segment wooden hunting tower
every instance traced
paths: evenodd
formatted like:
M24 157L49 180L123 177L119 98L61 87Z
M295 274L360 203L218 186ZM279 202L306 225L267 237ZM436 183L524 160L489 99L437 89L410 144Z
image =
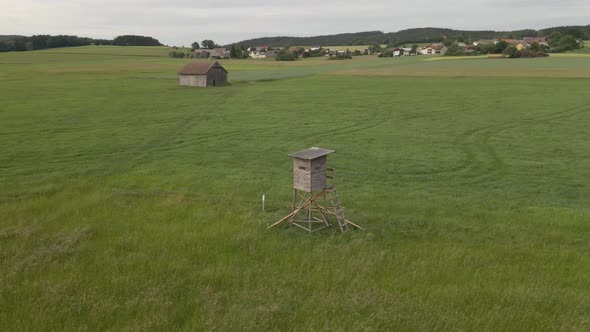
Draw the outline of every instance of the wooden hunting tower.
M336 151L314 147L307 149L288 155L293 158L293 185L294 191L292 208L289 214L269 227L271 228L280 224L288 220L290 225L299 227L311 232L324 228L329 227L328 216L331 215L335 216L341 231L344 232L348 230L349 225L356 228L362 228L346 219L340 198L335 186L335 170L327 167L327 155ZM302 219L295 219L300 212L304 212L306 216Z
M290 154L289 156L293 158L294 166L294 189L306 192L312 192L316 190L322 190L327 188L326 178L327 166L327 155L336 151L314 147L305 150Z

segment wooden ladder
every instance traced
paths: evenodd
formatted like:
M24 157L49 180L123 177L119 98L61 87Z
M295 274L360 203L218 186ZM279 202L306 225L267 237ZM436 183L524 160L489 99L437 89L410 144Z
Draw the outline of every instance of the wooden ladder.
M338 193L335 186L332 186L329 191L329 196L328 196L339 226L341 231L344 232L348 231L348 221L345 215L344 209Z

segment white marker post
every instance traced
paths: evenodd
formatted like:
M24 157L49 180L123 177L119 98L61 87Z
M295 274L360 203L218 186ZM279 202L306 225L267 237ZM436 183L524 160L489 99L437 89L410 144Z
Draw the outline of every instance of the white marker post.
M265 194L263 194L262 197L262 210L264 213L265 209Z

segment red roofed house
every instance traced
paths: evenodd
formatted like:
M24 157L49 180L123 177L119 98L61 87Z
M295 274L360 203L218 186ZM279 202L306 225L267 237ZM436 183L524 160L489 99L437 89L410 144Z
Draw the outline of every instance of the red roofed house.
M528 44L529 46L535 42L536 42L540 45L542 45L549 46L545 37L525 37L524 40L524 42Z
M223 86L228 84L227 76L227 72L217 61L213 62L205 61L198 61L187 64L178 71L179 79L179 85L182 86L202 87L217 86Z

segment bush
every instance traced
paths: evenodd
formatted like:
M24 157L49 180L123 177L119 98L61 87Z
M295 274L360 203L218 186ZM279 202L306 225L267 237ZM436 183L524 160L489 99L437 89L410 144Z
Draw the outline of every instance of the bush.
M461 56L465 55L465 51L463 47L458 46L457 44L454 44L450 46L445 54L447 56Z
M503 54L503 53L509 46L509 44L505 41L500 41L495 44L494 43L495 47L494 53L497 54Z
M514 46L508 46L503 50L502 54L508 58L517 58L519 54L518 49Z
M525 58L544 57L549 55L544 51L542 50L535 51L535 50L528 49L524 49L519 51L515 46L510 46L502 53L508 58Z
M573 50L578 49L583 47L583 43L570 34L562 36L560 33L555 31L555 32L551 34L548 38L552 53L559 53Z
M279 53L275 58L276 61L293 61L297 60L297 57L292 53Z
M331 55L328 59L329 60L343 60L352 59L352 56L350 54L346 53L342 53L342 54Z
M385 50L381 52L378 57L393 57L393 51L389 50Z
M186 56L187 55L183 52L179 51L171 51L168 55L169 57L176 58L185 58Z
M545 52L546 51L540 50L536 51L528 49L523 50L518 52L518 57L527 58L541 57L545 57L549 55Z
M483 54L491 54L496 53L496 45L493 43L488 43L486 44L480 44L478 47L479 51Z

